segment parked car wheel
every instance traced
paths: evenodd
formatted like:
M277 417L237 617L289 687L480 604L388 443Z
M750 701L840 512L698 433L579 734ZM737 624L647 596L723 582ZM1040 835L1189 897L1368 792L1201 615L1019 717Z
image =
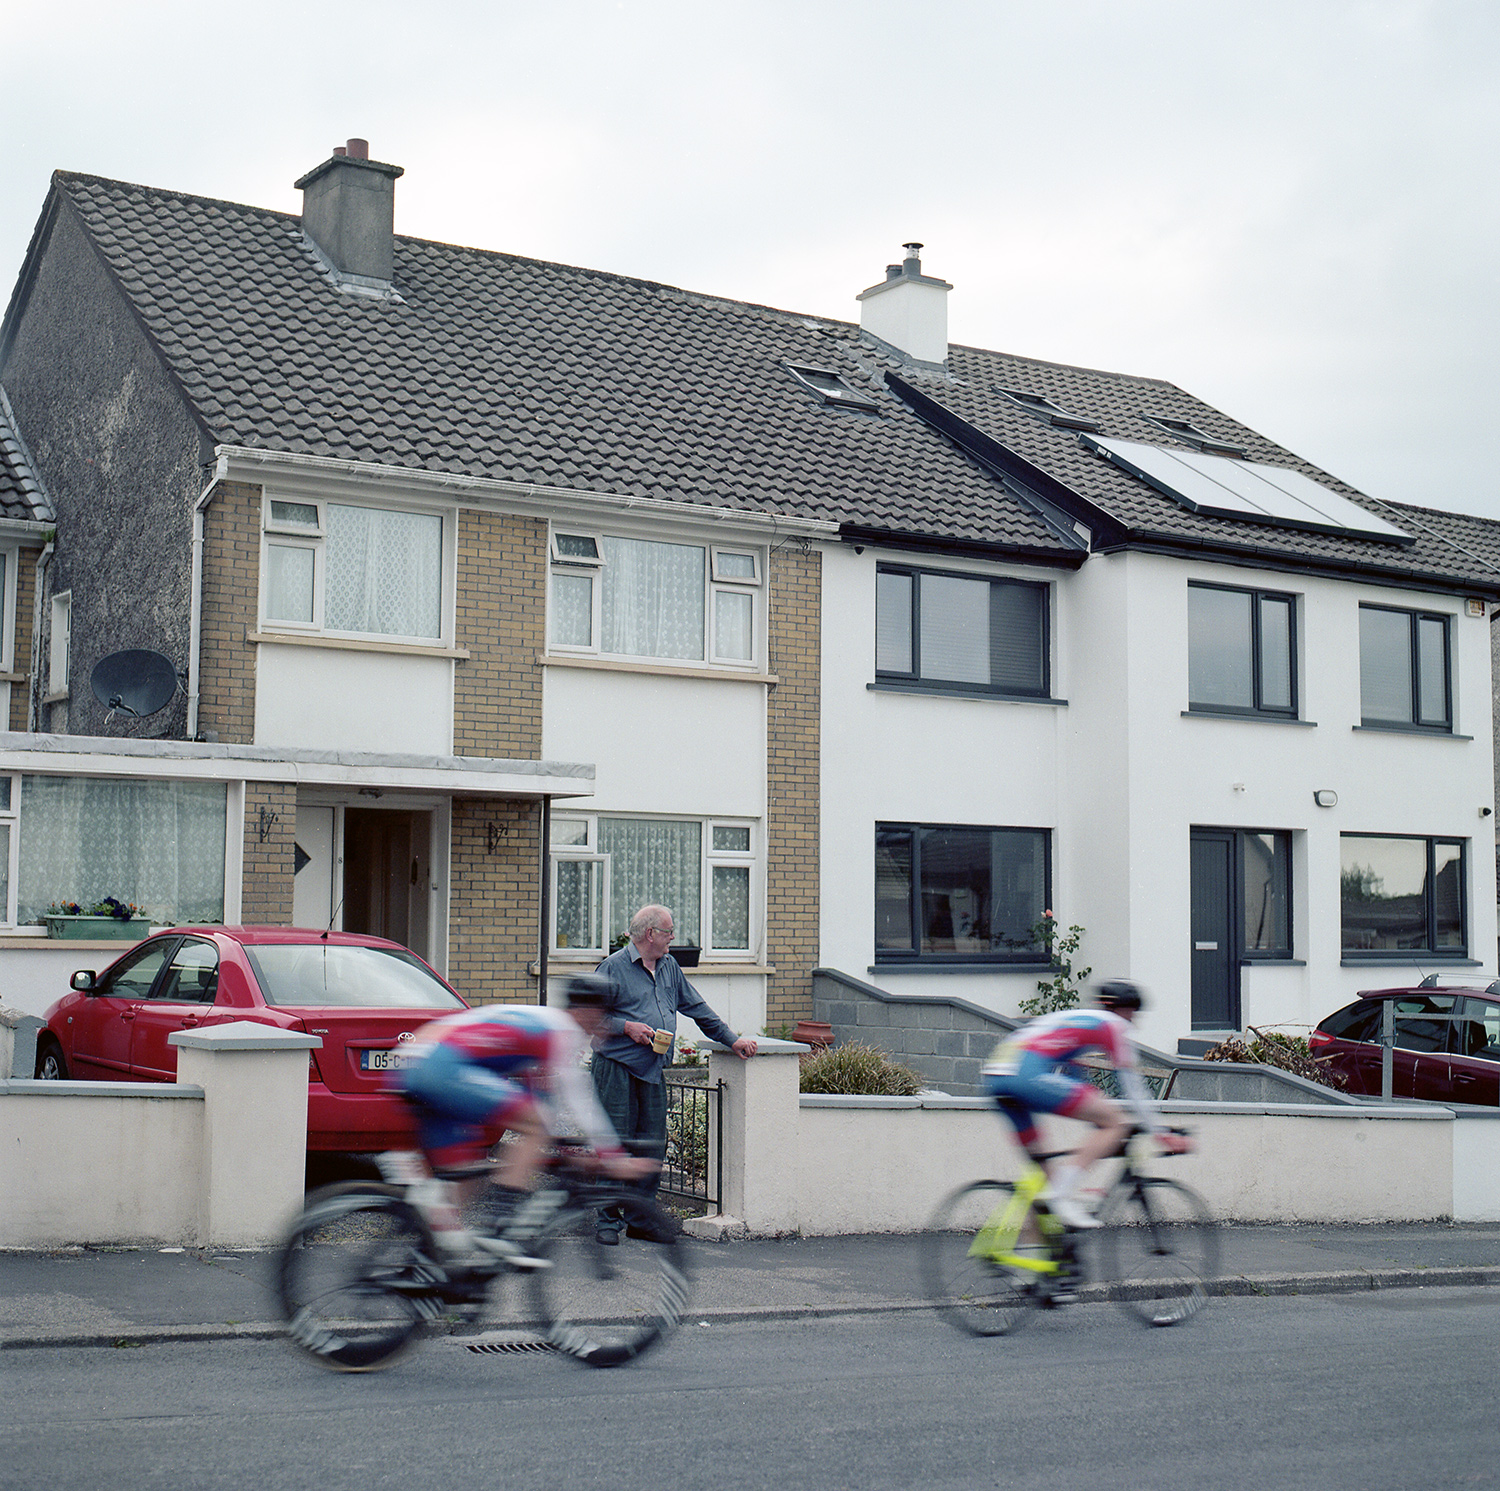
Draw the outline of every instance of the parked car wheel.
M34 1075L37 1080L68 1080L69 1074L67 1063L60 1046L55 1040L46 1040L38 1044Z

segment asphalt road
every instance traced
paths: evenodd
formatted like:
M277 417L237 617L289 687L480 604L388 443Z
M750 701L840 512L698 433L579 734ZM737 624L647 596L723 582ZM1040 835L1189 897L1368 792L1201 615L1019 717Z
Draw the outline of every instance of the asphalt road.
M665 1349L621 1370L595 1372L545 1354L477 1355L463 1338L437 1338L387 1373L360 1377L326 1374L274 1341L162 1342L131 1348L42 1348L5 1355L0 1488L317 1488L652 1488L665 1482L723 1489L1055 1487L1202 1491L1401 1491L1495 1485L1500 1433L1490 1380L1500 1316L1500 1290L1378 1290L1333 1296L1219 1299L1186 1327L1147 1331L1107 1305L1081 1305L1043 1316L1013 1339L971 1340L926 1313L688 1325Z

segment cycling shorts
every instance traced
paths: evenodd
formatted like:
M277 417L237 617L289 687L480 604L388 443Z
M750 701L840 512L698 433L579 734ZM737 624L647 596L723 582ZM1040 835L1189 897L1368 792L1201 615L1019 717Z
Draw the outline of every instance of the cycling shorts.
M1028 1146L1037 1138L1036 1113L1049 1113L1070 1116L1098 1089L1077 1074L1079 1069L1033 1052L1023 1052L1009 1073L986 1073L984 1079L986 1090L1014 1127L1020 1142Z
M419 1142L435 1173L458 1171L480 1166L490 1146L497 1141L511 1120L534 1105L532 1094L523 1083L504 1077L448 1045L435 1045L417 1062L401 1072L396 1085L416 1106Z

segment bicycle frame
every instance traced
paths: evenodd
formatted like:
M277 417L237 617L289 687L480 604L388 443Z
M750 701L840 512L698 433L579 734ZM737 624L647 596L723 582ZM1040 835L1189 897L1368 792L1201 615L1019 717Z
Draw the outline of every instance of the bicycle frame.
M1048 1212L1035 1206L1037 1198L1047 1182L1047 1174L1040 1164L1032 1162L1017 1181L1010 1197L995 1210L976 1234L969 1250L971 1256L983 1258L1040 1275L1055 1275L1061 1271L1062 1264L1053 1244L1067 1230ZM1046 1249L1045 1256L1031 1256L1015 1251L1028 1216L1034 1218Z

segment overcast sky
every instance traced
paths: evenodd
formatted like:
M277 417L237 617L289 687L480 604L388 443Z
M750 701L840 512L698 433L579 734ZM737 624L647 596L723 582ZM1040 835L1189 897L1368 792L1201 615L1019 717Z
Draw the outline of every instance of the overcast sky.
M297 212L295 180L350 135L369 138L372 157L404 166L396 204L398 232L574 263L816 314L857 320L855 299L912 238L925 242L924 269L947 280L953 341L1173 381L1373 496L1500 516L1500 485L1487 446L1495 431L1500 294L1496 285L1500 5L1453 0L1098 0L594 0L238 5L0 0L0 285L8 299L55 167Z

